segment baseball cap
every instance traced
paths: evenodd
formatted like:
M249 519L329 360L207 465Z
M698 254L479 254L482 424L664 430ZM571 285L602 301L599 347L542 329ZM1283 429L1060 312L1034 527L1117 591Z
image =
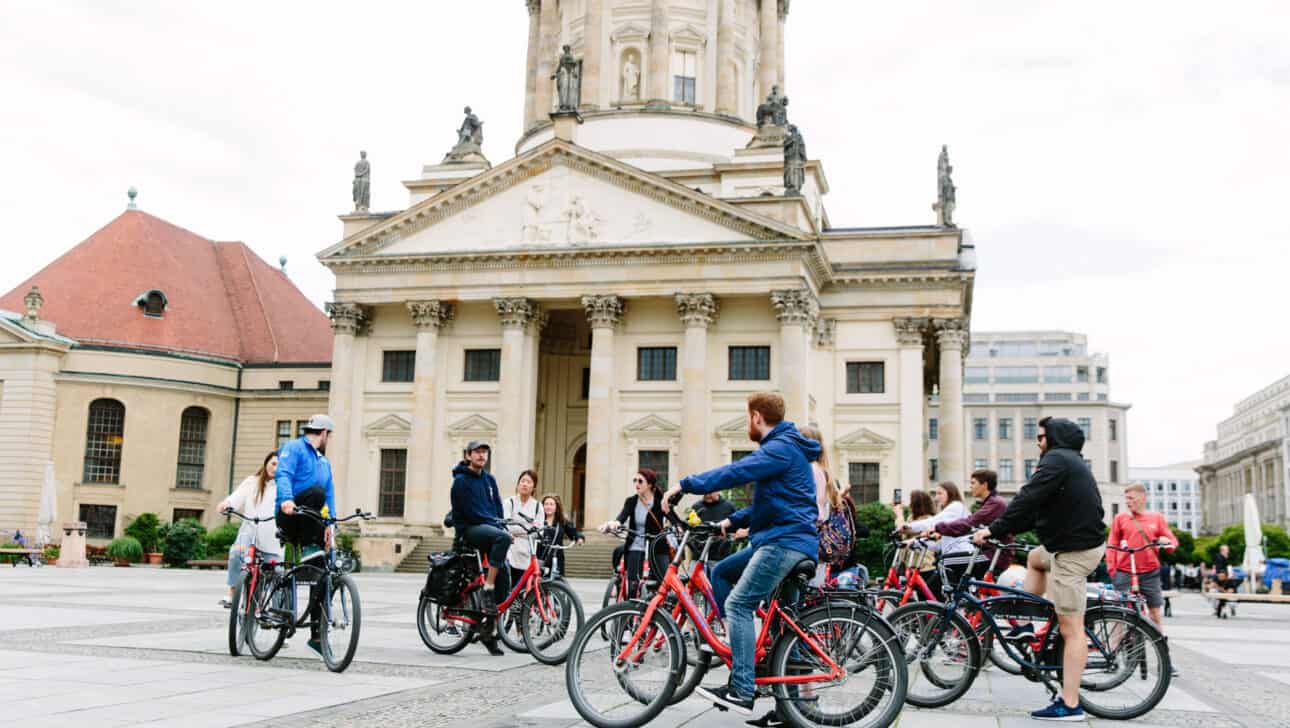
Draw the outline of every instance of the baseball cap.
M466 454L481 448L491 451L491 447L487 442L479 440L472 440L467 445L465 449Z
M316 431L335 431L335 426L334 422L327 414L315 414L306 422L303 429L307 431L311 430Z

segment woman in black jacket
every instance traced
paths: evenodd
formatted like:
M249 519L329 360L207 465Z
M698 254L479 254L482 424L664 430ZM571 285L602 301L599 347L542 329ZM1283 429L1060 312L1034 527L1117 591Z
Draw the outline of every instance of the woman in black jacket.
M565 519L561 501L556 493L547 493L542 500L544 517L539 550L539 558L546 559L547 545L564 546L566 538L574 544L584 543L585 539L578 531L575 525ZM552 578L563 576L565 572L565 555L563 549L556 549L551 555Z
M649 536L655 536L663 531L665 520L684 528L684 524L672 509L665 514L662 509L663 491L658 485L657 473L651 469L642 468L632 477L636 494L627 498L617 518L601 525L599 530L605 533L624 525L628 532L622 552L615 550L614 563L616 570L619 559L625 557L630 592L636 595L643 570ZM666 570L672 554L671 549L665 538L653 539L654 546L650 558L652 577L658 580Z

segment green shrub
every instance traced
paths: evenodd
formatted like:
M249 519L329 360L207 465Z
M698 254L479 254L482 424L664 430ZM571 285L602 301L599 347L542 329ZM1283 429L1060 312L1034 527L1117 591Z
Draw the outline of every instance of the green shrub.
M1036 532L1032 530L1015 535L1015 541L1033 546L1037 546L1041 544L1040 540Z
M55 560L61 555L60 546L53 544L48 544L44 547L43 554L46 559Z
M1171 528L1179 542L1178 547L1172 551L1160 551L1163 562L1169 564L1191 564L1195 562L1196 556L1195 550L1196 546L1196 541L1189 532L1179 529L1176 524L1171 524Z
M137 563L143 559L144 551L140 543L136 538L129 536L122 536L110 542L107 548L106 555L114 561L123 561L129 563Z
M206 533L204 538L206 554L216 558L227 553L237 537L240 526L236 523L226 523Z
M1227 544L1230 550L1229 562L1234 565L1240 565L1244 558L1245 544L1244 525L1232 525L1224 529L1217 537L1215 543L1209 546L1206 558L1206 563L1212 563L1214 555L1218 553L1218 545ZM1261 527L1264 542L1263 544L1265 557L1290 557L1290 537L1284 529L1277 525L1264 523Z
M1213 554L1217 553L1218 545L1218 537L1213 535L1208 535L1196 538L1193 547L1193 556L1196 563L1213 564Z
M352 531L342 530L337 533L336 540L336 547L338 551L351 554L358 559L360 555L355 546L358 534Z
M206 558L206 551L204 539L205 529L194 519L184 519L163 529L164 535L162 543L163 561L173 567L186 567L189 560Z
M885 574L888 563L888 554L889 537L895 526L894 516L890 507L882 503L875 502L866 504L857 508L857 521L869 528L869 537L855 539L852 554L853 560L867 567L871 580L881 580Z
M146 512L137 516L128 524L124 530L125 535L135 538L139 543L146 553L152 553L157 551L161 542L160 529L160 522L156 513Z

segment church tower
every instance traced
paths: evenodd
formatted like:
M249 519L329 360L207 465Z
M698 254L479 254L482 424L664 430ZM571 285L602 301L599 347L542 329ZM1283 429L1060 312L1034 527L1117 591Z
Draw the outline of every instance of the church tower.
M553 131L549 116L558 103L552 78L564 45L581 61L581 113L584 121L578 143L646 170L671 170L705 166L728 161L733 150L744 146L754 131L755 110L774 85L784 89L784 31L790 0L526 0L529 21L524 132L515 149L519 154L552 138Z

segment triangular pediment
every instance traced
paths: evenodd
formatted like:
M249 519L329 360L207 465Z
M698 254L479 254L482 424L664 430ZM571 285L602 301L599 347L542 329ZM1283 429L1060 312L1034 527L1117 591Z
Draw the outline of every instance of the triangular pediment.
M895 441L872 431L867 428L862 427L836 441L834 445L840 451L857 450L864 450L871 451L892 449L895 445Z
M397 415L386 415L367 425L364 429L365 435L369 437L390 436L408 436L411 431L411 422Z
M648 415L624 427L623 434L628 437L653 436L665 435L670 436L679 436L682 430L679 426L656 415Z
M321 261L358 258L378 258L478 252L575 250L589 248L728 243L806 239L802 231L587 149L557 139L465 181L347 239L320 254Z
M497 424L491 420L480 415L471 415L448 426L447 432L450 437L458 437L476 434L485 435L492 435L497 433Z
M748 431L746 415L740 415L723 423L716 428L716 434L720 437L739 436L746 437Z

